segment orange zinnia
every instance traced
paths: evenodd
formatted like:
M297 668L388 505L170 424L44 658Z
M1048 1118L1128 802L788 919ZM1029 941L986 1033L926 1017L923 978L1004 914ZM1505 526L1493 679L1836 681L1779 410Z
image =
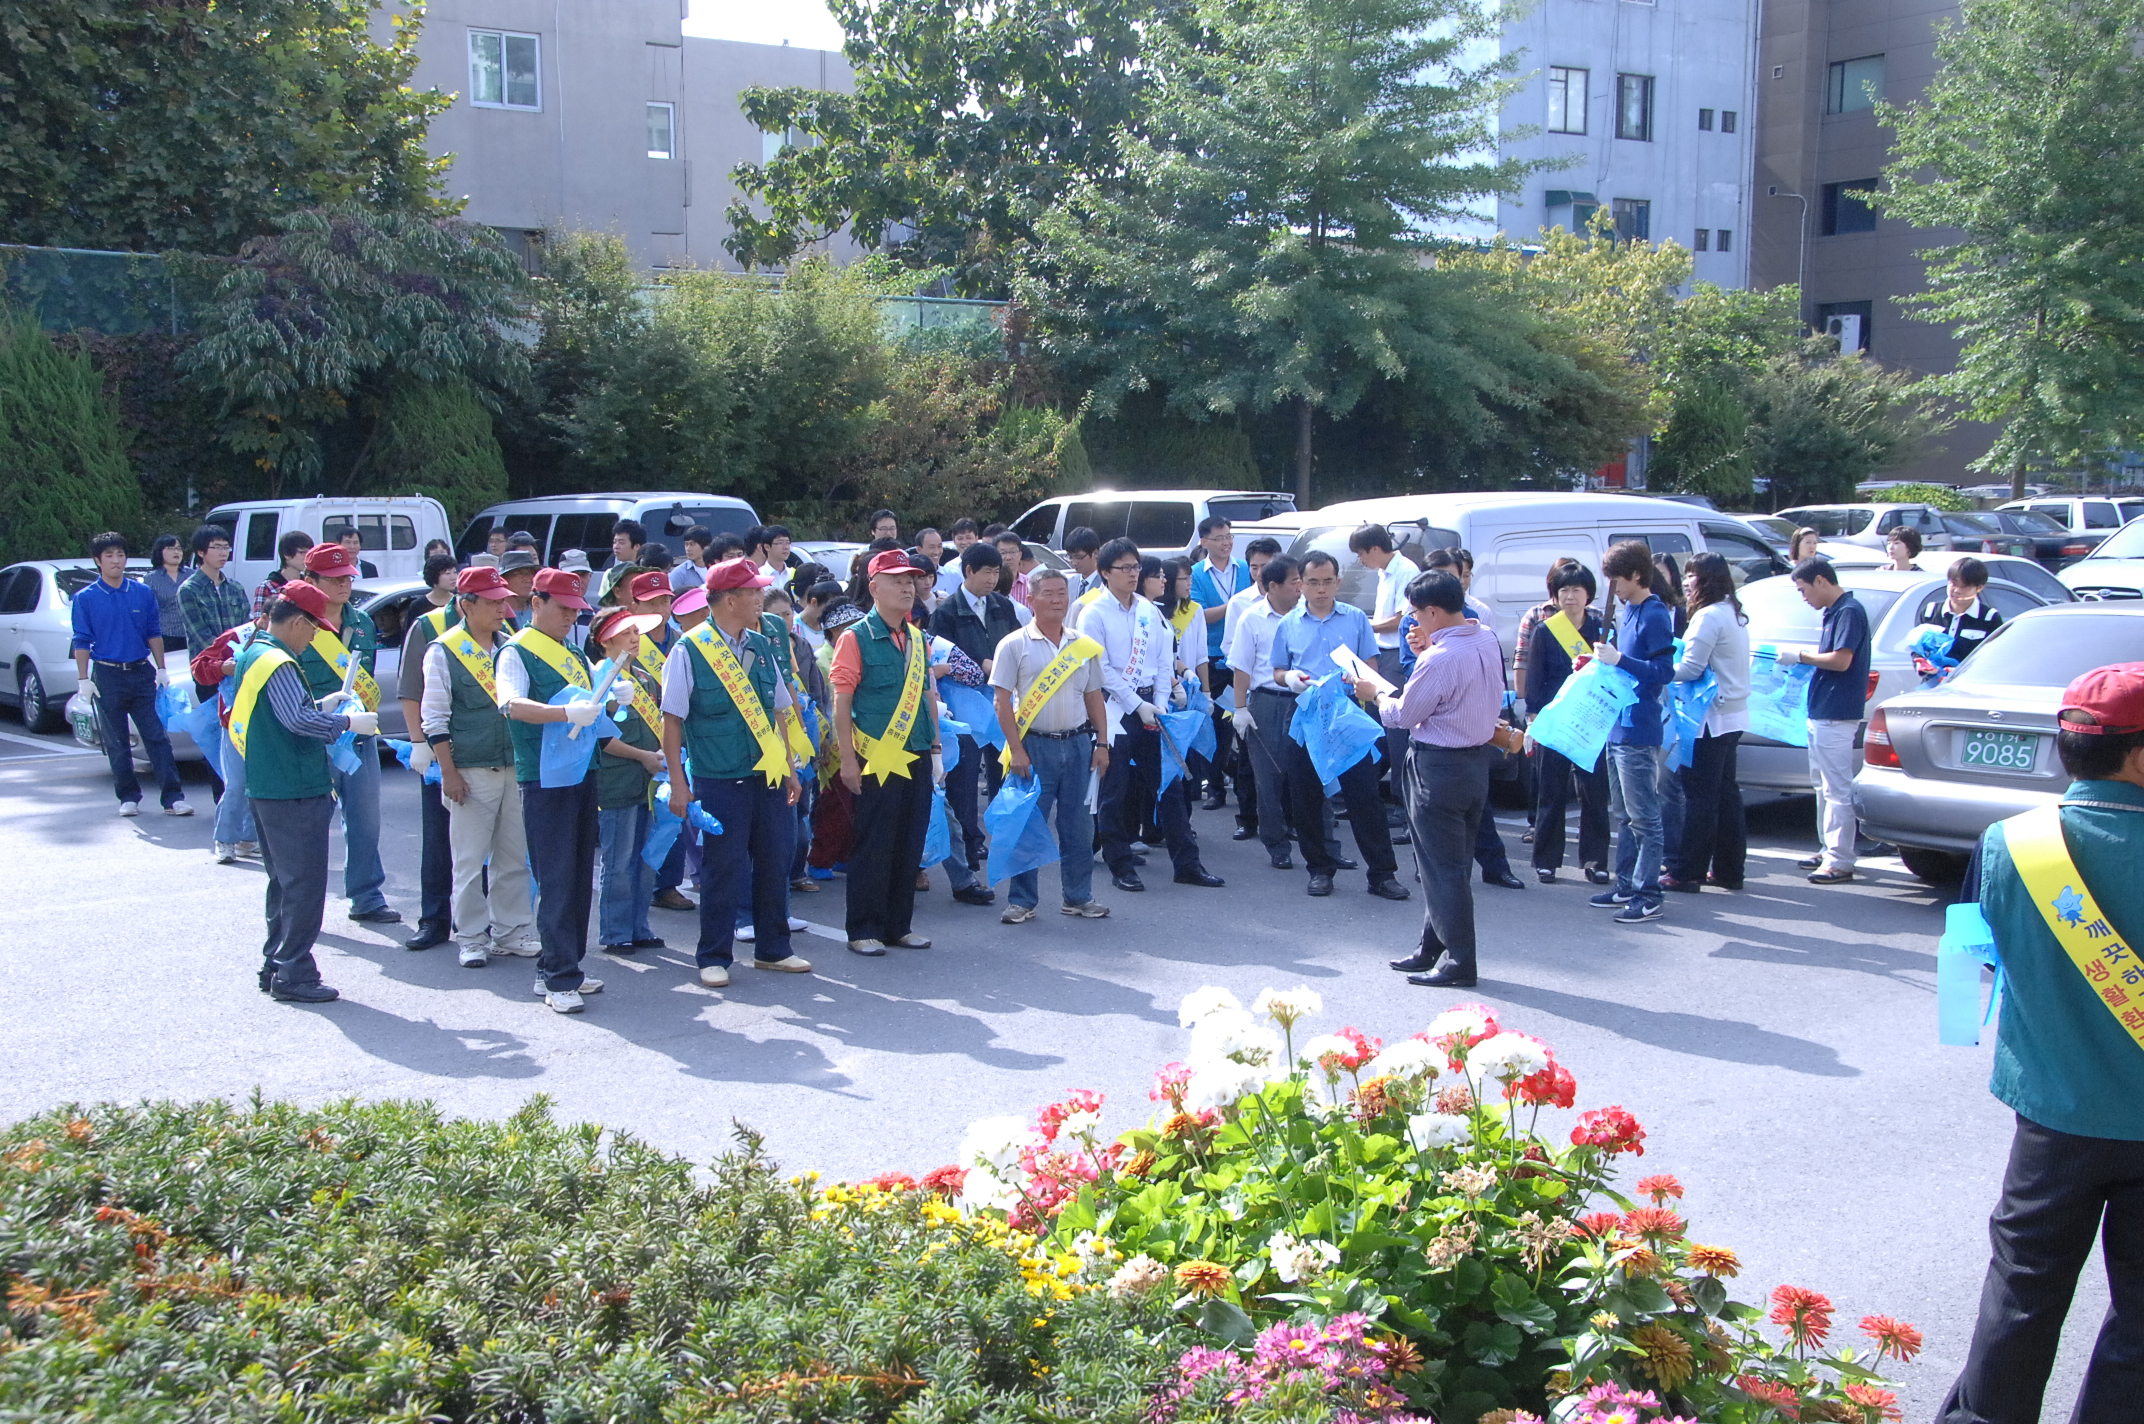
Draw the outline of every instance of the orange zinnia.
M1231 1276L1226 1267L1212 1261L1195 1260L1178 1265L1174 1273L1177 1285L1194 1294L1212 1296L1219 1295L1226 1289Z
M1729 1248L1693 1244L1689 1249L1688 1262L1690 1266L1714 1277L1731 1278L1739 1274L1740 1265L1738 1256Z

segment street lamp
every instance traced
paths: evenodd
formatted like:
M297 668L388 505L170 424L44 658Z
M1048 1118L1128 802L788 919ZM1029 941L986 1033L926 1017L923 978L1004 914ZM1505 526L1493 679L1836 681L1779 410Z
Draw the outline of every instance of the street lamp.
M1768 196L1776 198L1792 198L1801 203L1800 231L1797 271L1797 284L1801 305L1806 309L1808 298L1806 287L1807 221L1808 214L1806 197L1798 193L1786 192L1775 184L1768 186Z

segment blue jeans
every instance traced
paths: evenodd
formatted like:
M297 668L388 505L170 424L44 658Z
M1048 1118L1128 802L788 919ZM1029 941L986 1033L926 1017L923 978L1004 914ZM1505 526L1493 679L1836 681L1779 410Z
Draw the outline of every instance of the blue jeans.
M146 660L132 667L120 668L92 662L91 675L96 689L100 732L119 802L140 802L143 793L134 768L128 728L129 718L140 734L145 752L160 787L162 805L167 808L184 798L170 742L157 708L157 688L153 670Z
M359 763L356 772L346 773L331 765L332 785L341 810L346 852L345 891L353 914L384 908L387 902L382 889L386 878L379 848L381 823L380 800L381 771L376 737L358 737L354 743Z
M654 937L647 918L657 872L642 856L652 817L645 802L599 810L599 939L603 945L625 945Z
M1618 826L1616 890L1656 904L1663 897L1659 879L1664 853L1664 842L1660 772L1664 759L1663 747L1611 744L1607 750L1611 798L1611 821Z
M226 787L217 804L213 840L220 843L258 842L259 837L251 805L247 798L244 758L226 735L221 746L221 772Z
M1094 833L1093 818L1086 803L1094 746L1092 734L1062 739L1030 735L1022 743L1040 788L1035 814L1047 818L1053 815L1062 857L1059 862L1063 902L1068 905L1084 903L1092 899L1093 856L1090 852ZM1039 871L1025 871L1010 878L1008 903L1032 910L1039 903Z

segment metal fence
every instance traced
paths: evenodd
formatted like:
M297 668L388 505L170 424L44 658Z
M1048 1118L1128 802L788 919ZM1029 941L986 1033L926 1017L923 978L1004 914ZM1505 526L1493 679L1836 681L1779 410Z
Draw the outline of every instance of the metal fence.
M33 314L44 328L55 331L87 330L117 335L153 332L176 334L191 328L191 315L217 276L217 263L147 254L0 244L0 299Z

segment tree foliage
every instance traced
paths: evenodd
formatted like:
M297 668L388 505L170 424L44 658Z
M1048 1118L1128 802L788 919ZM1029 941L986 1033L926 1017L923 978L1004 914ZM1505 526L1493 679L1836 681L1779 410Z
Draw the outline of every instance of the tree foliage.
M508 485L501 447L494 433L492 415L466 381L454 379L431 381L402 377L389 389L380 418L380 434L371 447L362 482L368 492L428 495L442 502L452 527L459 527L484 507L508 498Z
M1832 339L1812 336L1766 362L1749 389L1754 441L1750 473L1767 481L1774 507L1852 499L1855 485L1883 470L1907 462L1944 423L1930 412L1917 380L1907 372L1889 371L1857 354L1840 355Z
M432 158L425 149L426 126L450 98L408 88L417 60L418 11L411 9L379 27L371 0L231 0L142 3L138 0L13 0L0 10L0 225L11 241L61 246L230 253L295 209L356 204L417 211L437 210L434 190L446 160Z
M1959 18L1938 28L1940 70L1921 100L1903 109L1883 105L1878 118L1897 129L1887 193L1876 198L1888 213L1923 227L1953 229L1957 239L1928 253L1928 291L1908 299L1959 339L1963 350L1955 370L1930 382L1976 420L2003 423L1994 443L1973 467L2010 475L2020 496L2026 471L2075 465L2144 440L2144 110L2135 100L2144 83L2144 0L1965 0Z
M78 351L63 352L32 318L0 308L0 562L78 552L90 536L104 529L132 529L140 510L140 496L126 457L126 440L101 381L87 357Z

